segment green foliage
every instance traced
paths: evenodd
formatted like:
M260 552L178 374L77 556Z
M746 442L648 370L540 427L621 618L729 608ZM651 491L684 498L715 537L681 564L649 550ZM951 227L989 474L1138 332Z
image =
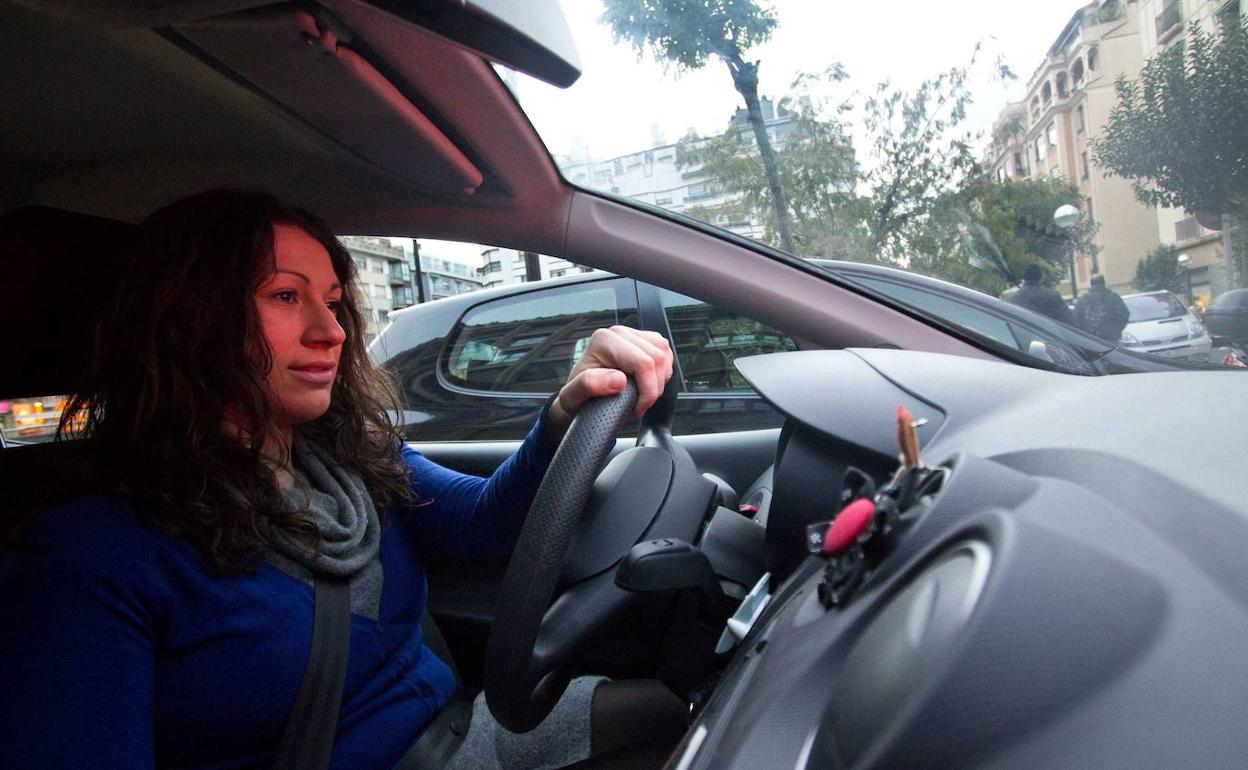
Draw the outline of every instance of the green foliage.
M914 240L910 265L913 269L996 295L1018 281L1027 265L1037 262L1051 279L1064 278L1068 271L1070 238L1052 223L1053 212L1063 204L1077 205L1081 198L1077 187L1072 183L1052 178L997 183L985 177L976 177L956 192L945 195L937 202L925 226ZM1073 234L1075 251L1086 254L1095 253L1096 223L1085 217L1081 219Z
M839 116L847 107L839 104L831 117L825 114L826 103L813 96L806 86L826 81L839 82L845 78L844 68L833 64L820 77L802 76L793 85L798 94L782 101L779 106L794 122L775 152L780 181L786 193L796 250L804 256L847 257L847 235L858 227L854 189L859 173L847 128ZM764 241L781 246L772 200L761 160L752 141L752 134L740 126L730 125L723 135L708 139L687 137L676 146L677 165L688 173L700 172L734 196L728 203L691 209L691 215L710 221L737 222L751 220L765 223Z
M606 0L602 20L612 28L616 40L629 42L639 54L649 48L657 60L672 62L684 69L698 69L704 66L712 54L726 61L741 58L745 51L769 39L777 23L774 10L760 5L754 0Z
M863 123L872 139L868 152L873 162L863 181L868 191L871 211L868 226L879 249L897 259L906 258L938 201L966 178L979 172L974 143L978 136L959 130L972 99L967 87L967 67L952 69L922 83L915 91L908 93L894 87L887 81L880 83L864 104Z
M1085 16L1090 24L1100 24L1121 19L1126 15L1118 0L1107 0L1100 8L1095 11L1089 13Z
M1162 245L1151 252L1137 264L1136 270L1132 283L1138 291L1149 291L1168 290L1180 295L1183 291L1183 276L1178 264L1179 251L1173 245Z
M1116 84L1118 102L1094 147L1095 160L1113 174L1132 180L1137 198L1150 205L1180 207L1196 213L1248 215L1248 132L1243 124L1248 113L1248 34L1242 26L1231 24L1223 34L1212 35L1192 24L1184 45L1175 46L1149 60L1138 81L1119 80Z

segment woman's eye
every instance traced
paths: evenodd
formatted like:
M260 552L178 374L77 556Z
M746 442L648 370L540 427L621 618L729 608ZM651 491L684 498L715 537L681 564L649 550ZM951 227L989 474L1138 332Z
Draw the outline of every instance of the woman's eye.
M327 306L333 313L337 313L341 310L343 306L341 300L333 300L326 302Z
M292 290L284 290L282 291L276 292L271 296L280 302L287 303L291 303L295 301L297 293Z

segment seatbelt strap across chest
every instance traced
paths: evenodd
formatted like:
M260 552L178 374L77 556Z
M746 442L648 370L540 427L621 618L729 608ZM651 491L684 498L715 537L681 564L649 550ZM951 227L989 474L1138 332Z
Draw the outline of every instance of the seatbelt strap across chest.
M344 580L330 580L317 575L313 590L313 623L310 654L301 685L285 729L273 766L275 770L327 770L334 742L348 661L351 624L349 583Z

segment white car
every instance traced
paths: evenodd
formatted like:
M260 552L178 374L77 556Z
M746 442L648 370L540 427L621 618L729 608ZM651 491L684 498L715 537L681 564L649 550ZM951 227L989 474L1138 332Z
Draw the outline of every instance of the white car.
M1183 303L1176 295L1169 291L1162 290L1123 296L1129 311L1129 321L1122 334L1121 341L1126 348L1161 356L1207 361L1212 347L1211 339L1200 320Z

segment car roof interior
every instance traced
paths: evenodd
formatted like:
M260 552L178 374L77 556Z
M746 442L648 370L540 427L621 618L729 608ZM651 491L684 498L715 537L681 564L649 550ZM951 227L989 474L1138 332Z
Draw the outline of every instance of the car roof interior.
M6 74L6 107L0 119L0 214L40 209L0 220L0 263L9 274L47 281L51 270L60 281L57 291L40 295L46 307L6 306L0 314L12 351L29 344L29 319L60 317L24 359L23 373L5 374L0 396L73 391L69 369L84 362L80 356L52 366L49 351L85 349L93 297L124 288L104 269L116 265L123 232L157 207L212 186L257 186L324 216L338 233L457 239L559 255L739 309L816 347L896 346L988 358L986 351L843 286L794 259L760 258L760 250L565 184L531 123L485 58L378 4L354 0L275 4L256 0L21 0L0 0L0 64ZM36 238L27 229L43 222Z

